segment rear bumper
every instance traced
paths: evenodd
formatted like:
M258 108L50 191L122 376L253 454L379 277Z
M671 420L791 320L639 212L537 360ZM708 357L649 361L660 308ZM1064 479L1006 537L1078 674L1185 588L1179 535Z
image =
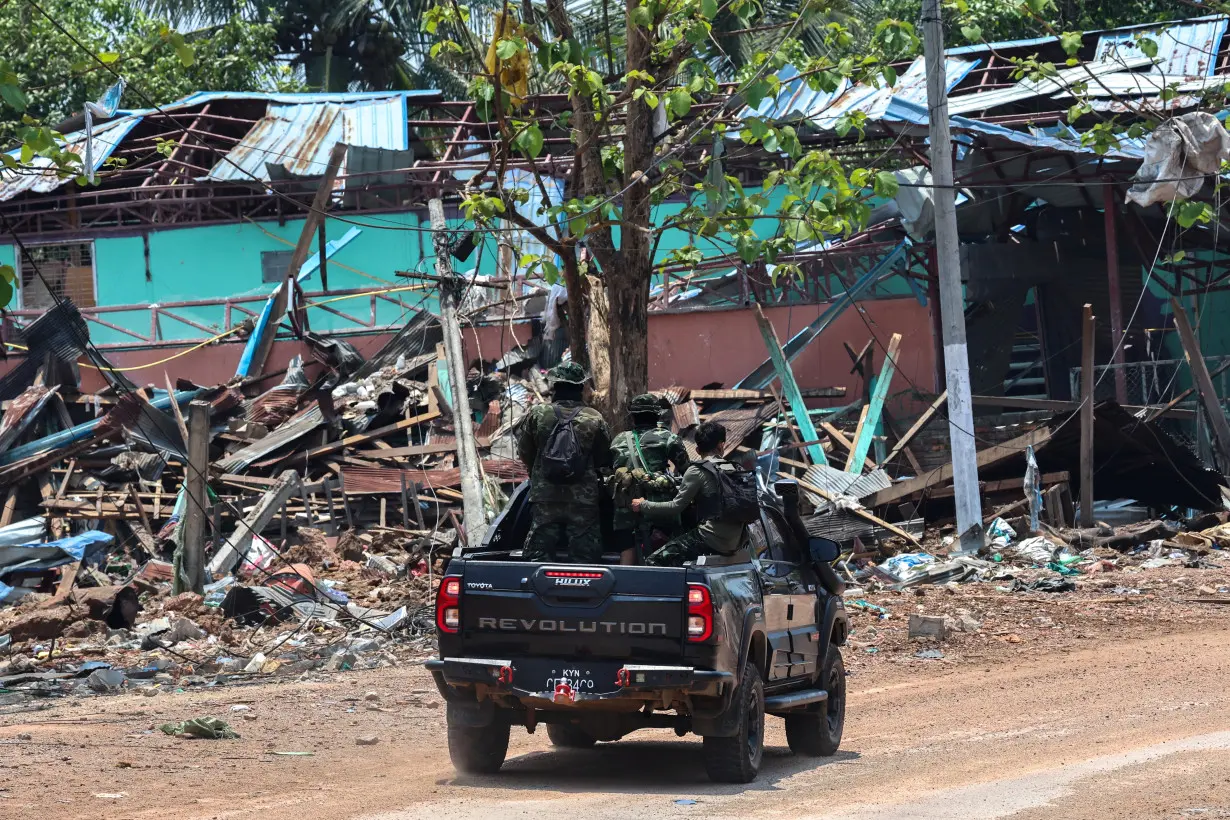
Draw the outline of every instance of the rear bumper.
M426 669L431 672L442 695L447 699L462 697L471 700L473 689L482 684L486 694L510 696L525 702L562 707L605 701L652 699L655 694L667 690L681 691L697 695L718 696L735 681L732 673L676 666L626 664L617 669L609 691L592 692L575 691L564 683L551 690L542 690L535 687L526 688L517 678L517 660L511 659L432 658L425 662Z

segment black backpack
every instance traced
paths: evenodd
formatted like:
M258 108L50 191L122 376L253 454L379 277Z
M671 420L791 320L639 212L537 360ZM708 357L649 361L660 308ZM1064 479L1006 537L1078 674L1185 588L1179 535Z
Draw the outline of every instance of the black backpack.
M707 470L717 479L720 501L720 512L717 518L725 523L748 524L758 520L760 512L756 474L748 471L734 470L723 470L718 465L708 461L702 461L696 465Z
M583 408L577 408L569 412L553 407L556 421L540 457L542 465L543 476L550 482L556 484L572 484L578 482L584 475L588 467L589 459L581 447L574 428L574 421Z

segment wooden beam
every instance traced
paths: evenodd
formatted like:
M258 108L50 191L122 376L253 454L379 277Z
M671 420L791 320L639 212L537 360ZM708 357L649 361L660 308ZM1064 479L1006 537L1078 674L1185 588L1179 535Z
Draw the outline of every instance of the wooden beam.
M309 450L306 454L296 454L292 460L311 459L339 451L349 446L370 441L413 426L433 420L440 415L439 411L430 411L411 418L401 420L391 425L361 434L352 435L333 443Z
M1179 333L1185 356L1193 377L1193 381L1211 429L1219 468L1224 472L1230 470L1230 428L1207 367L1200 347L1181 302L1176 298L1172 298L1171 302L1176 328ZM1082 503L1085 495L1082 485Z
M841 431L829 422L822 422L820 426L828 435L833 442L843 448L848 452L853 449L853 444ZM869 459L865 459L864 464L868 469L875 469L875 464Z
M1145 419L1147 421L1152 421L1163 415L1174 414L1177 405L1195 392L1195 387L1189 387L1177 395L1169 402L1160 408L1152 409ZM1220 374L1230 368L1230 361L1224 362L1209 374L1211 378ZM1180 413L1184 413L1189 411L1176 411Z
M897 442L893 448L887 455L884 461L876 466L882 466L892 461L912 440L931 419L938 410L947 401L947 390L940 394L928 408Z
M1085 304L1083 308L1082 329L1081 385L1080 440L1081 521L1084 527L1094 527L1093 502L1094 449L1094 390L1095 318L1090 304Z
M843 471L861 474L862 470L857 467L858 461L859 442L864 439L864 434L867 429L870 410L870 403L862 407L857 425L853 434L853 442L850 447ZM864 449L863 458L866 459L866 450Z
M791 413L797 424L803 440L810 441L819 438L787 359L782 349L775 330L758 302L756 307L756 317L763 340L778 377L781 382L783 391L790 404ZM815 445L805 448L813 464L826 465L828 462L822 447Z
M867 507L876 507L887 504L948 481L953 478L953 466L949 462L925 475L904 481L876 493L867 502ZM1023 452L1026 446L1038 447L1050 439L1051 433L1049 428L1041 427L1004 443L985 448L977 452L976 465L980 468L993 464Z
M922 546L917 538L908 532L877 517L866 509L855 508L850 511L855 515L870 523L888 530L894 534L904 538L916 546ZM800 487L821 497L831 502L835 499L831 493L804 481L798 481ZM787 478L793 477L783 474Z
M220 577L231 571L243 558L250 548L254 535L260 533L289 498L300 491L300 479L298 473L293 470L286 470L281 475L277 484L267 492L237 526L234 532L221 547L210 562L208 567L213 577Z
M1054 413L1075 411L1080 408L1080 402L1005 396L972 396L973 405L1011 409L1045 411ZM1165 415L1175 418L1194 418L1193 411L1174 407L1193 391L1189 388L1166 405L1158 407L1142 405L1123 405L1124 409L1133 414L1143 411L1149 411L1147 421ZM1210 375L1216 375L1230 366L1229 361Z
M861 470L851 470L850 467L866 457L872 443L872 439L879 427L890 385L895 372L897 355L902 339L901 334L893 333L887 346L884 364L876 377L869 402L865 410L865 425L861 419L854 441L854 448L847 466L847 472L861 472Z

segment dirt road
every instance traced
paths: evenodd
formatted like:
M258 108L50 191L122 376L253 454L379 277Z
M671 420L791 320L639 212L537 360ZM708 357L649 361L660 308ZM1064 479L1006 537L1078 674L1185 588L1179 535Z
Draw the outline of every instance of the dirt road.
M986 666L879 665L853 677L844 751L827 762L791 757L778 720L772 719L762 777L749 787L714 786L705 781L699 741L651 731L588 751L553 752L544 735L515 734L509 761L499 777L457 777L443 748L443 710L422 668L356 673L314 682L236 686L149 698L133 695L83 699L0 716L0 818L337 818L376 820L558 816L598 818L663 817L1019 818L1023 819L1230 817L1230 712L1225 683L1230 662L1230 631L1204 629L1146 639L1088 644L1084 649ZM156 730L157 724L207 714L228 718L243 737L232 741L178 740ZM357 744L373 734L377 745Z

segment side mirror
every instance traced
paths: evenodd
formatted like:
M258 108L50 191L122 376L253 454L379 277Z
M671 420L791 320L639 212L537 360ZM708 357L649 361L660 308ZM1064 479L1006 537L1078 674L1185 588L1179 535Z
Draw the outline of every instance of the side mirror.
M840 556L840 547L838 543L827 538L813 536L808 539L809 552L813 561L818 564L830 564Z

